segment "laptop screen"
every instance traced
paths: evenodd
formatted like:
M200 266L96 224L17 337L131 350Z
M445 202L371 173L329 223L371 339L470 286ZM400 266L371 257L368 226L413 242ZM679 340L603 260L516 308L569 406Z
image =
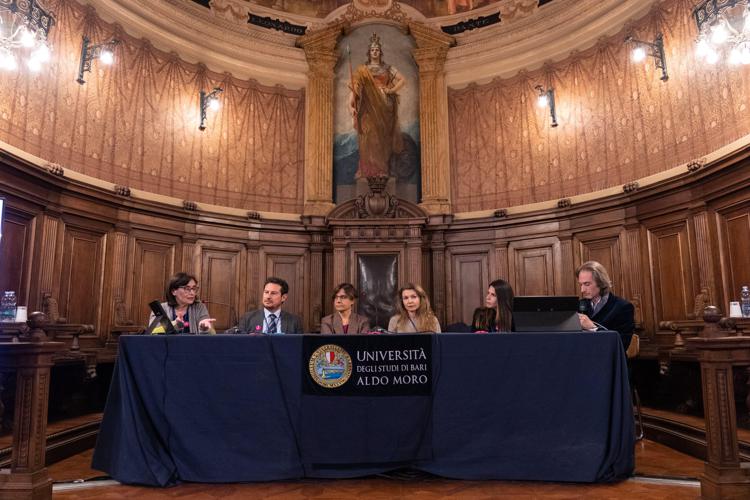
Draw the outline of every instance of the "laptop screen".
M554 332L561 331L566 332L581 331L581 325L578 317L579 301L578 297L572 296L516 296L513 303L513 318L516 332Z

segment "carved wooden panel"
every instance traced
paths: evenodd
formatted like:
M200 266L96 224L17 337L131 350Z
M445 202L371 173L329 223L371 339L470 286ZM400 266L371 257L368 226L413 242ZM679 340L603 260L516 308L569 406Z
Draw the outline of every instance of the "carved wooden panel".
M463 322L471 325L474 309L484 305L484 299L489 283L489 264L488 253L459 254L452 254L448 292L451 296L452 306L452 317L448 318L448 323Z
M98 325L101 312L102 303L104 268L104 255L106 243L106 234L79 227L66 226L63 240L62 269L59 300L60 315L66 317L69 323Z
M750 206L746 205L719 215L720 238L721 242L720 248L724 289L724 295L729 300L739 300L741 286L750 284ZM728 305L722 303L721 307L724 312Z
M560 275L559 252L559 244L556 238L542 238L542 239L512 242L508 247L509 267L509 276L515 295L556 295L561 287L559 282L563 279Z
M288 282L289 286L289 292L288 297L283 306L284 310L301 316L307 330L308 318L304 318L304 308L306 292L304 270L305 272L305 256L300 254L294 255L287 254L267 253L265 256L265 264L266 274L261 280L261 288L258 292L258 303L262 305L262 287L266 277L273 276L282 278Z
M154 300L165 301L164 293L166 284L175 271L174 266L176 251L176 243L157 241L146 239L136 238L134 243L133 272L134 279L133 292L133 319L135 324L144 324L148 321L149 312L148 303Z
M694 271L691 261L691 251L687 225L684 221L667 227L654 228L649 231L649 250L654 307L656 321L687 319L693 308L695 295L694 280Z
M28 283L33 252L34 230L34 220L31 216L15 212L6 204L2 227L2 237L0 241L0 286L0 292L7 290L15 291L19 305L28 305Z
M243 247L233 248L219 248L203 244L201 255L200 282L200 296L202 301L206 303L211 317L216 319L215 327L217 331L223 331L233 326L244 311L239 311L240 297L240 291L245 288L242 282L243 273L241 267Z
M580 261L577 265L590 260L598 261L608 270L610 277L614 283L613 293L621 295L624 286L621 262L621 249L619 237L613 237L609 236L596 239L590 239L580 242ZM571 279L576 279L573 273ZM579 291L576 284L576 294Z

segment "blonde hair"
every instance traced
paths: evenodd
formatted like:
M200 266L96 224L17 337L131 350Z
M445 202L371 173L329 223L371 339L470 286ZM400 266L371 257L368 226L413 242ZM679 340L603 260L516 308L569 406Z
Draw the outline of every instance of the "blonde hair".
M420 300L420 304L415 314L416 318L415 326L418 332L427 332L434 331L437 318L432 310L428 296L421 286L411 283L407 283L398 290L398 299L397 303L398 319L398 326L399 330L406 329L410 321L408 313L403 304L403 292L407 290L414 290L417 294Z
M609 292L613 286L613 283L605 267L597 261L587 261L579 266L576 270L575 275L578 279L580 272L585 271L591 272L593 278L597 286L600 290L600 294L603 296Z

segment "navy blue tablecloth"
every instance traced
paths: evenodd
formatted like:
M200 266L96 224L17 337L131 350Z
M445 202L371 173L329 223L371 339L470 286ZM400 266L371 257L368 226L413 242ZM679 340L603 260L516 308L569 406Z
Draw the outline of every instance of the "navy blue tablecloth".
M469 479L502 479L595 482L625 479L634 468L633 422L626 363L618 335L613 332L584 333L516 334L441 334L432 336L433 395L429 396L360 397L303 395L302 336L246 336L242 335L121 337L119 354L92 464L122 483L168 486L183 481L206 482L235 482L279 480L306 477L355 477L408 466L446 477Z

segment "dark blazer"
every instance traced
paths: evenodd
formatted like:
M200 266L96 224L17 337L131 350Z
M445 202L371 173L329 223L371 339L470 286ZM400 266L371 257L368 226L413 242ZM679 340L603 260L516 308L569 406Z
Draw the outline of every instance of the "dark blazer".
M263 308L245 313L240 319L236 328L228 330L228 333L263 333L264 329L264 324L265 316ZM287 334L303 334L302 322L300 317L282 310L280 313L280 332Z
M634 307L629 301L610 293L607 303L596 314L592 316L588 314L592 321L608 330L617 331L620 335L624 349L627 350L631 340L635 328L634 315ZM591 305L589 300L589 311L591 311Z
M343 324L341 316L337 311L332 314L324 317L321 321L321 334L343 334ZM357 334L368 333L370 330L369 318L352 312L349 321L349 325L348 334Z

